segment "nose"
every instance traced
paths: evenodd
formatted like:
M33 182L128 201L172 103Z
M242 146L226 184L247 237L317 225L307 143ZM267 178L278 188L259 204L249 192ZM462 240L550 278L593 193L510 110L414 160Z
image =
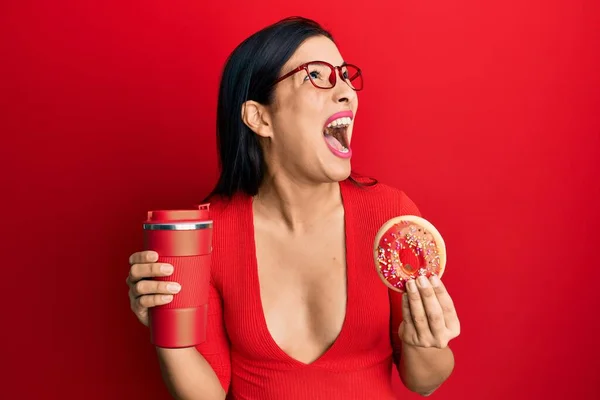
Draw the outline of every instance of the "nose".
M351 88L347 82L343 79L341 75L341 71L337 70L338 74L336 81L335 87L333 89L334 101L341 103L349 103L355 100L357 95L355 90Z

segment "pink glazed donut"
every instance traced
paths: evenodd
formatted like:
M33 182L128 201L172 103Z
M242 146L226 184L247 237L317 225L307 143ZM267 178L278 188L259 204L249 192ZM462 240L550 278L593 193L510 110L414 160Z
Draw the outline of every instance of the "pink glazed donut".
M383 283L392 290L399 292L404 292L406 282L421 275L429 277L434 274L441 278L446 266L446 250L444 241L441 235L433 225L422 217L406 215L393 218L388 221L379 229L374 242L374 258L376 270Z

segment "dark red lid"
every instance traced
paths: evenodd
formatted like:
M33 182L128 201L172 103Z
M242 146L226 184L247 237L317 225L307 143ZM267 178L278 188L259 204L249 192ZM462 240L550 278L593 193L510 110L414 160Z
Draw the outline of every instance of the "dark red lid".
M199 221L204 221L209 219L209 204L200 204L196 208L172 210L154 210L148 212L146 223L163 223L176 222Z

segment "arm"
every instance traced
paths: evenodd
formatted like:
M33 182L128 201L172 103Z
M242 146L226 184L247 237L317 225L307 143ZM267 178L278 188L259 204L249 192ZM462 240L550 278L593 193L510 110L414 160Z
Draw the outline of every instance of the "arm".
M407 389L416 393L426 396L430 395L434 391L448 378L454 367L454 361L453 354L449 347L443 349L433 348L421 348L403 342L399 333L402 320L402 296L400 293L389 291L391 310L391 333L390 333L393 350L394 362L397 368L401 380Z
M229 345L224 326L221 297L211 282L209 293L208 318L207 325L207 337L205 342L195 348L171 349L157 348L157 352L162 375L166 385L173 398L179 400L224 400L230 383L230 356Z
M225 393L216 374L204 357L194 348L172 349L157 348L161 372L168 389L173 398L179 400L225 400Z
M454 354L448 346L448 342L459 334L460 326L452 300L440 279L426 279L418 284L414 281L407 283L407 293L403 295L389 290L391 313L391 334L394 360L403 384L411 391L427 396L434 392L450 375L454 368ZM400 199L400 209L402 214L421 215L418 209L411 199L402 193Z
M408 389L424 396L427 396L434 392L450 375L454 367L454 359L453 354L450 348L446 347L442 349L433 347L429 348L419 347L408 344L403 344L401 362L399 366L399 372L401 380Z

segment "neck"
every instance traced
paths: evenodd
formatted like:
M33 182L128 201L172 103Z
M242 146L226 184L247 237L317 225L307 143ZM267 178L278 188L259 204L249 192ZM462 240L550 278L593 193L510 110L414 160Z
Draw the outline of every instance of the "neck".
M314 226L316 222L325 218L341 205L341 200L339 183L335 182L327 183L316 183L302 182L281 176L267 176L254 200L254 211L267 217L271 220L279 220L290 232L299 232Z

